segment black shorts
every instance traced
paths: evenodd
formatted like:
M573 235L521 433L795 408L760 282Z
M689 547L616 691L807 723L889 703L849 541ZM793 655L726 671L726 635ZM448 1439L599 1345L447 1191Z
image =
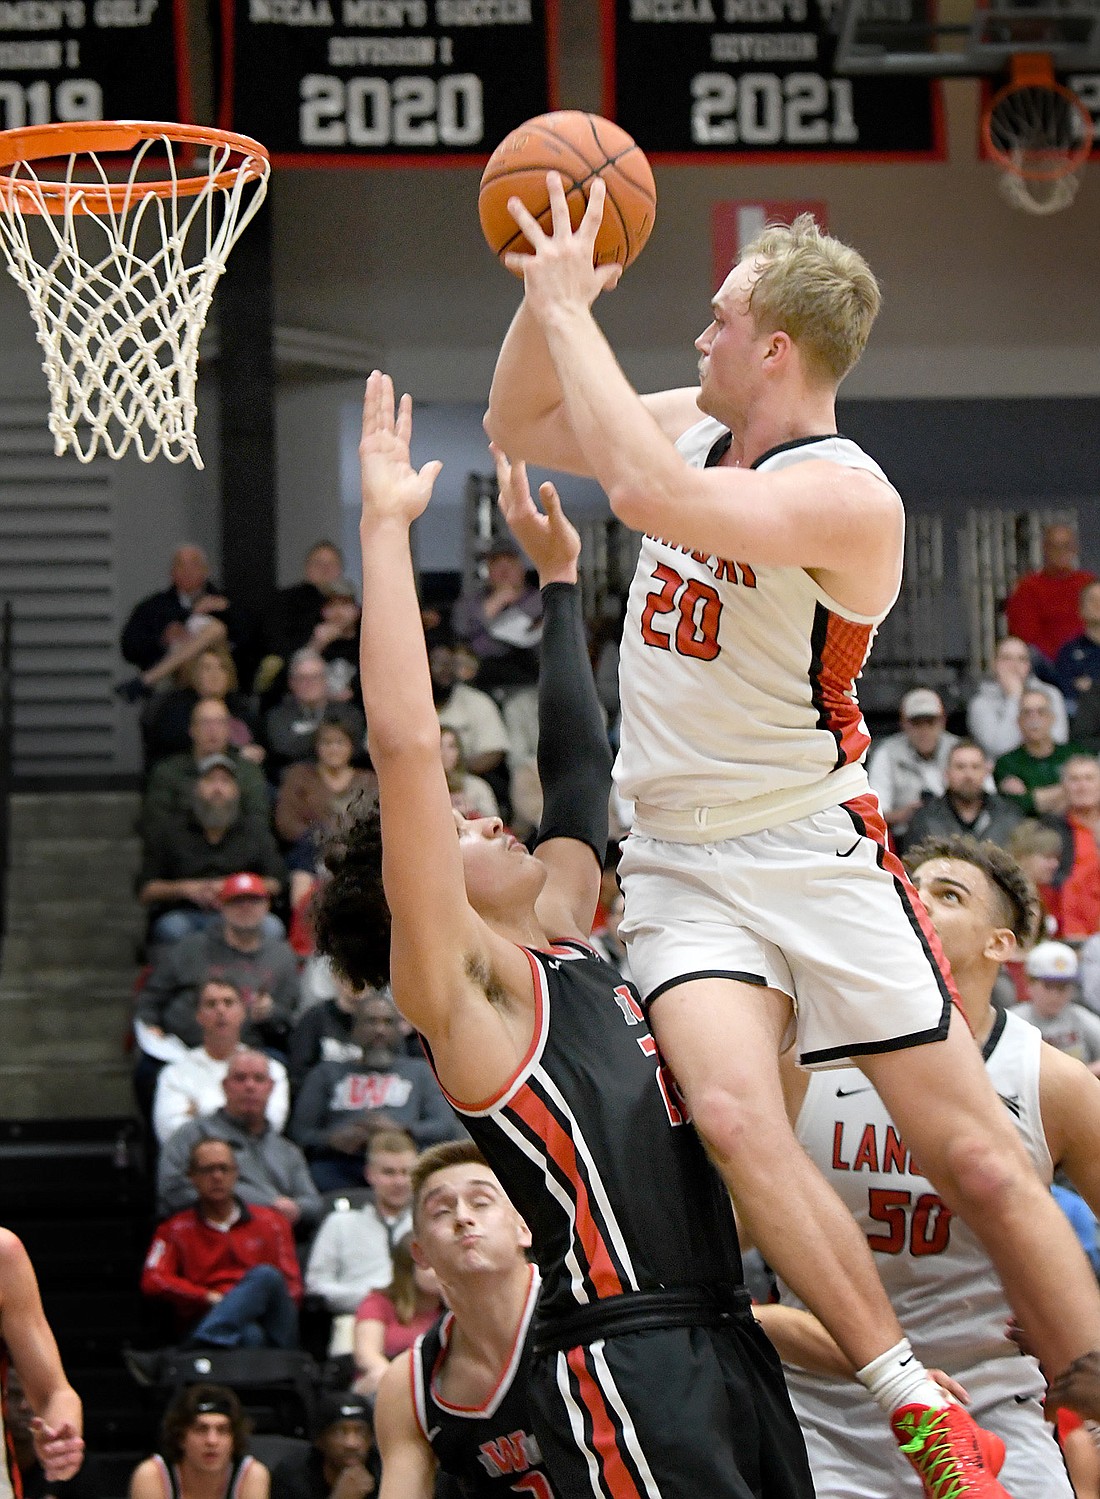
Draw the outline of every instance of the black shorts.
M788 1397L779 1359L766 1336L747 1310L714 1326L680 1326L613 1334L564 1351L535 1354L529 1374L529 1407L534 1430L556 1494L575 1499L815 1499L803 1438Z

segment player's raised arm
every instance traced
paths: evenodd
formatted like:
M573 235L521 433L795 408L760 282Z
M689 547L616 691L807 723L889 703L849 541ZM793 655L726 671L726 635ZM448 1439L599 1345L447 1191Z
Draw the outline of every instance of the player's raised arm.
M538 767L544 800L535 853L549 873L536 907L540 921L552 938L589 937L599 891L600 873L607 840L612 758L588 654L577 570L581 539L564 515L555 487L547 482L540 490L544 513L533 502L523 464L514 464L494 445L501 510L513 534L536 565L544 603L543 632L540 650Z
M47 1479L57 1482L67 1480L77 1472L83 1461L82 1404L65 1375L55 1339L45 1316L33 1267L19 1238L5 1230L0 1230L0 1337L7 1347L35 1416L32 1427L35 1450Z
M363 504L360 530L363 562L363 605L360 651L361 682L371 758L377 775L383 841L383 883L391 918L390 964L395 990L400 986L402 1010L413 1024L431 1034L469 984L466 973L481 958L489 935L467 900L459 842L440 752L440 729L433 698L410 545L410 526L427 506L440 465L432 462L418 472L410 464L411 402L406 395L396 407L391 379L375 371L367 381L360 452Z

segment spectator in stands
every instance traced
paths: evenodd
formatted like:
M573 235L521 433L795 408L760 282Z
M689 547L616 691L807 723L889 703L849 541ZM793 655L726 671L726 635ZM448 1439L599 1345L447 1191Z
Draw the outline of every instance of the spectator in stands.
M209 1138L193 1145L188 1170L196 1195L196 1204L158 1225L145 1261L140 1287L145 1296L167 1300L173 1307L188 1347L296 1347L301 1280L291 1229L284 1215L272 1208L246 1205L236 1194L238 1172L232 1147L224 1141Z
M1063 812L1065 805L1064 791L1060 781L1061 768L1070 757L1079 751L1075 744L1057 744L1053 738L1054 716L1048 696L1042 690L1026 689L1021 696L1019 712L1021 743L1018 748L1001 756L995 763L994 780L1000 793L1014 802L1025 816Z
M998 644L993 663L992 678L981 683L967 705L967 726L972 737L993 761L1018 747L1022 741L1019 720L1020 701L1025 688L1044 693L1049 699L1054 714L1052 736L1056 743L1065 743L1069 736L1066 705L1057 687L1043 683L1034 675L1030 650L1024 641L1009 635Z
M188 728L191 749L171 756L156 765L151 772L143 801L142 824L147 835L160 819L188 809L201 766L217 755L229 759L235 768L240 794L242 812L266 823L270 813L270 799L264 773L232 744L232 718L226 702L218 696L197 700L191 711Z
M235 983L223 978L207 978L199 992L196 1015L203 1041L177 1060L166 1064L157 1079L153 1110L153 1126L159 1142L164 1143L186 1122L221 1107L224 1096L223 1083L232 1057L242 1049L241 1034L247 1013L241 992ZM266 1058L275 1084L265 1110L269 1121L276 1130L283 1130L289 1110L289 1088L285 1067L273 1058Z
M1052 664L1064 644L1080 633L1082 625L1079 609L1080 594L1085 585L1095 580L1095 574L1079 569L1077 536L1073 526L1059 523L1045 526L1042 538L1043 567L1020 578L1004 605L1008 630L1038 651L1048 664Z
M1015 828L1008 841L1007 850L1018 863L1035 886L1040 898L1044 915L1044 935L1050 937L1059 934L1061 918L1061 883L1066 871L1062 869L1064 842L1061 832L1054 826L1030 817Z
M335 993L309 1006L296 1022L291 1034L288 1053L288 1068L292 1091L297 1094L308 1072L319 1063L357 1061L362 1057L362 1046L353 1033L367 997L377 992L369 987L357 992L346 979L334 974L333 981Z
M944 794L924 802L913 815L907 829L907 843L912 846L929 837L943 837L962 833L992 841L1003 847L1023 815L1010 801L986 789L990 782L992 764L982 748L973 741L962 739L952 746L947 759Z
M877 794L883 816L896 840L904 838L908 824L922 802L943 795L944 773L951 748L957 741L956 736L947 732L944 706L938 694L927 688L916 688L905 694L900 705L901 732L889 736L872 749L868 766L870 786Z
M333 1317L348 1316L346 1330L334 1325L334 1338L329 1351L335 1356L352 1350L351 1316L371 1290L387 1287L393 1278L392 1251L394 1244L411 1231L412 1172L417 1154L413 1139L403 1131L378 1130L367 1145L364 1178L373 1191L374 1200L352 1210L331 1212L322 1222L311 1251L305 1278L306 1290L323 1298ZM339 1334L346 1331L346 1342Z
M396 1010L388 996L376 991L365 998L353 1034L362 1049L361 1061L318 1063L306 1076L292 1114L289 1133L306 1152L316 1183L322 1191L359 1185L366 1142L377 1128L397 1126L408 1131L420 1148L461 1133L426 1060L400 1055L402 1036Z
M234 605L211 580L208 560L201 548L190 544L178 547L172 557L170 587L139 601L132 611L122 632L121 651L125 660L138 668L138 674L115 687L117 693L128 701L138 700L209 646L226 641L235 656L249 646L252 625L243 611Z
M140 1463L131 1475L128 1499L210 1499L211 1494L223 1499L268 1499L271 1479L265 1466L245 1451L250 1428L234 1391L222 1386L198 1382L178 1392L163 1416L161 1452Z
M542 601L540 591L528 578L526 560L511 537L502 534L488 542L480 553L486 575L484 584L459 596L452 611L451 622L454 636L468 645L479 662L476 684L481 691L504 694L536 683L538 675L538 649L542 628Z
M353 583L347 577L340 577L325 586L321 620L311 635L309 644L320 653L326 664L327 682L330 702L359 702L359 671L358 664L361 611Z
M1096 844L1100 833L1100 762L1095 757L1077 754L1070 757L1062 767L1060 778L1065 800L1064 832L1071 849L1069 866L1061 885L1061 935L1068 939L1079 939L1100 931L1100 850Z
M242 1038L246 1043L286 1051L299 999L300 982L297 959L284 936L273 934L269 925L270 899L265 883L258 875L243 873L229 876L220 886L218 904L221 921L162 950L139 996L136 1012L139 1045L147 1037L177 1036L190 1047L201 1039L195 1011L200 986L206 978L228 978L243 995L247 1012Z
M319 652L310 647L304 647L291 656L288 677L288 691L283 700L266 715L264 731L268 751L267 772L275 780L289 764L309 759L313 755L317 731L324 720L343 722L356 745L362 744L365 726L361 710L350 702L336 703L329 696L326 663Z
M311 644L313 633L321 621L327 589L343 576L344 568L343 557L338 547L328 540L318 540L310 549L305 559L302 581L278 591L265 624L264 643L266 656L278 658L273 665L265 658L264 667L270 681L296 651Z
M453 806L466 818L499 816L499 808L495 794L487 781L469 772L461 739L456 729L443 726L441 730L441 755Z
M224 881L231 875L248 872L262 877L268 896L279 895L285 880L285 868L267 823L242 815L237 763L224 756L216 754L200 762L188 809L160 816L146 834L138 898L150 909L152 942L168 943L221 923L220 896Z
M165 1142L157 1163L157 1210L165 1216L192 1205L197 1195L188 1174L192 1149L200 1140L223 1140L233 1148L238 1170L237 1196L249 1204L275 1208L294 1228L313 1229L322 1214L323 1204L301 1150L272 1127L266 1113L275 1087L271 1057L244 1047L231 1057L222 1085L224 1102L217 1108L184 1124Z
M356 795L377 793L377 779L372 772L356 768L351 762L359 747L345 719L326 714L314 736L312 758L289 765L283 775L275 806L275 826L280 838L288 845L296 844L305 837L321 833L344 813Z
M311 1423L312 1443L304 1452L287 1455L275 1465L272 1472L272 1499L362 1499L375 1492L377 1464L370 1404L354 1392L325 1393L317 1402Z
M1089 582L1081 589L1078 607L1084 630L1065 643L1058 653L1055 662L1055 676L1071 712L1075 712L1079 700L1096 683L1100 683L1100 582Z
M256 764L262 763L265 751L255 740L258 724L252 700L238 690L236 667L224 642L205 649L177 673L178 687L152 698L141 720L147 766L173 755L192 753L191 716L196 703L204 699L224 702L229 716L225 743L213 743L204 753L224 752L231 748Z
M434 702L441 726L455 730L463 747L468 773L488 779L501 770L509 747L508 734L499 709L489 694L456 679L454 651L448 646L440 644L433 647L429 657ZM490 779L495 791L499 789L495 781Z
M352 1388L372 1400L391 1361L412 1347L418 1337L430 1328L443 1309L435 1272L414 1262L411 1233L396 1242L393 1251L393 1277L386 1289L370 1292L357 1309L354 1339L355 1381Z
M1095 1074L1100 1075L1100 1018L1073 1000L1079 965L1077 955L1071 947L1059 942L1046 941L1039 944L1027 955L1025 965L1028 981L1028 1001L1013 1012L1038 1028L1048 1044L1083 1062Z

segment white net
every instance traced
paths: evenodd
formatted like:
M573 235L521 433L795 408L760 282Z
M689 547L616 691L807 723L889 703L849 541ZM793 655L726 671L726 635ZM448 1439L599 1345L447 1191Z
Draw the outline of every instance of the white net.
M991 153L1002 168L999 186L1003 196L1014 207L1035 216L1047 216L1068 208L1076 198L1081 173L1090 151L1093 134L1092 120L1076 93L1051 79L1040 79L1011 86L1000 93L990 107L985 129Z
M101 448L116 459L133 446L141 459L202 464L195 436L198 345L216 287L231 249L264 198L268 177L267 159L244 153L229 141L195 147L158 134L136 146L127 181L112 180L93 149L71 153L62 180L40 178L34 161L17 161L0 184L0 241L11 273L28 297L51 397L49 425L57 455L70 449L85 463ZM138 179L151 152L158 159L161 191Z

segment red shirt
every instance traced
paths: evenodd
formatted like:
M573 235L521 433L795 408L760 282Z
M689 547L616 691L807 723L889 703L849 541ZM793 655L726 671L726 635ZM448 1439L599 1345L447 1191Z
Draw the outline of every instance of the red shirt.
M1100 930L1100 852L1092 829L1079 822L1072 813L1066 818L1073 836L1073 861L1068 874L1061 888L1061 935L1070 939L1090 936Z
M1082 588L1097 579L1090 571L1078 570L1072 572L1050 573L1039 571L1026 575L1019 580L1005 604L1005 614L1009 632L1035 647L1052 662L1063 645L1083 631L1083 625L1079 612L1079 599Z
M291 1229L285 1217L273 1208L240 1204L240 1217L226 1231L212 1226L192 1207L174 1215L157 1228L145 1261L141 1279L142 1294L168 1299L185 1320L193 1321L210 1308L205 1296L208 1291L224 1293L237 1284L249 1270L260 1264L271 1264L283 1272L289 1293L296 1302L302 1299L302 1282Z
M383 1326L383 1355L391 1361L410 1348L420 1334L427 1331L437 1319L442 1309L439 1305L427 1311L416 1313L410 1323L402 1323L398 1318L394 1304L383 1291L373 1291L361 1302L356 1313L356 1321L368 1320L381 1322Z

